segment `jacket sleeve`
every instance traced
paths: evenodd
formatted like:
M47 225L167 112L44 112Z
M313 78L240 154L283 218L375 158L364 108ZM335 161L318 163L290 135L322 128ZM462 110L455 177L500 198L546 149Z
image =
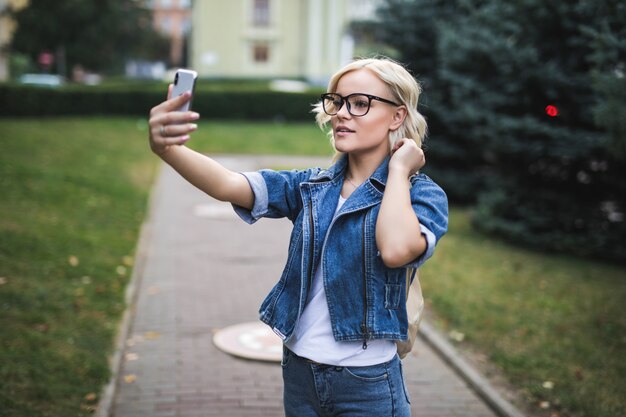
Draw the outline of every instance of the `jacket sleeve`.
M234 211L247 223L251 224L264 217L271 218L281 218L286 217L294 222L302 208L302 203L300 191L300 184L307 181L313 175L320 169L281 171L265 170L241 173L249 182L255 197L254 205L251 211L233 204Z
M422 255L413 261L406 265L406 267L418 268L432 256L436 245L443 235L447 232L448 226L448 201L445 192L434 182L424 174L418 174L412 179L411 198L413 209L420 222L421 233L425 236L427 243L427 249Z

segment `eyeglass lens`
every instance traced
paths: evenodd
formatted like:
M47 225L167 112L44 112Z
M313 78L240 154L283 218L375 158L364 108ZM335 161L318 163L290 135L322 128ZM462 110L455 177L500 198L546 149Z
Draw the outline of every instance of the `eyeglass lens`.
M344 98L337 94L327 94L323 100L323 107L325 112L330 115L334 115L338 113L344 104L346 104L349 113L354 116L364 116L369 110L371 101L370 98L365 95L358 94L354 94Z

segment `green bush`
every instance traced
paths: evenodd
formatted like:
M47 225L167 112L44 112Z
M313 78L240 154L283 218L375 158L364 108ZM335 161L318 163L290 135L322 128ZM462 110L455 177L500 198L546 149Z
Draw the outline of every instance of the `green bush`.
M144 88L132 86L127 90L119 88L82 88L72 87L57 89L48 89L8 85L0 86L0 105L2 117L18 117L108 115L136 115L145 116L153 106L163 101L165 93L158 88ZM318 93L289 93L269 91L243 91L223 92L198 89L194 95L193 108L205 118L215 119L282 120L288 121L311 120L311 107L318 99Z

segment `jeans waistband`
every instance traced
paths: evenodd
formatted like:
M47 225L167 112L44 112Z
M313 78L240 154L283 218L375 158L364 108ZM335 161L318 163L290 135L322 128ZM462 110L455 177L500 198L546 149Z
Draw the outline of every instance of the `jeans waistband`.
M334 366L332 365L326 364L318 362L312 360L298 355L288 348L287 346L283 345L283 351L297 359L307 363L319 366Z

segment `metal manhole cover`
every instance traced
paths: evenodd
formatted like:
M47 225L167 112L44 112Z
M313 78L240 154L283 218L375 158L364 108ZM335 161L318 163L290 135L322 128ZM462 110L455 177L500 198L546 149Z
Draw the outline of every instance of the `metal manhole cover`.
M249 359L264 361L280 362L282 358L282 341L265 323L257 322L242 323L227 327L217 331L213 338L213 342L221 350L232 355Z

